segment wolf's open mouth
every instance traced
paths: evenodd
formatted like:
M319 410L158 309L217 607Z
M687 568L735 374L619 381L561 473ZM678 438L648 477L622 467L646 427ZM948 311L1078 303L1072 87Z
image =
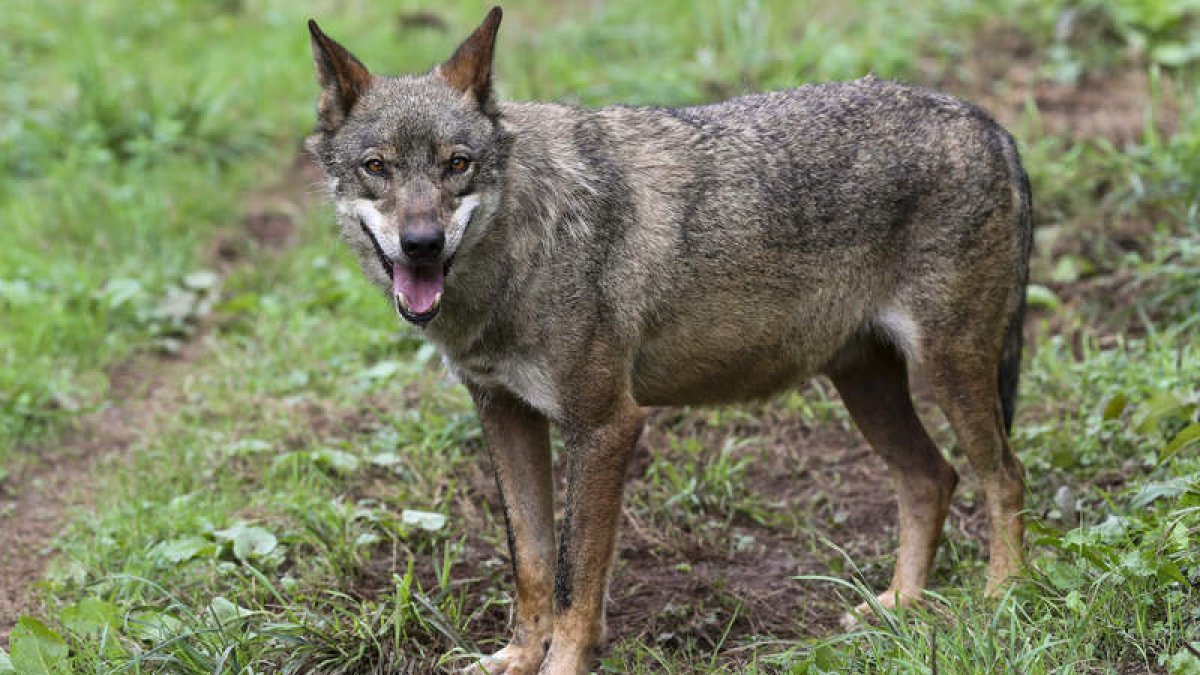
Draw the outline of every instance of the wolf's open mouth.
M413 267L403 263L398 263L393 266L393 290L394 300L398 311L403 318L418 325L424 325L433 319L438 313L444 290L445 273L443 265Z
M444 289L444 282L454 261L453 253L442 265L411 266L403 263L393 263L384 252L374 235L364 222L360 221L360 225L371 242L384 271L393 282L393 299L397 312L403 319L422 327L430 322L438 314Z

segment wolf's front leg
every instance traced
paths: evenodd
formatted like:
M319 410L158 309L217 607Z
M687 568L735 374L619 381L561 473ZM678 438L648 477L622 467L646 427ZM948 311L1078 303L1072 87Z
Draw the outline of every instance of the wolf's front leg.
M563 433L567 456L567 491L554 584L554 627L549 653L539 672L543 675L575 675L587 672L595 650L604 637L604 601L615 549L627 463L643 425L645 414L626 393L616 400L590 402L582 415L564 424Z
M517 586L517 610L513 637L508 645L495 654L467 668L466 672L493 675L533 675L542 663L551 637L553 622L552 590L554 576L553 483L547 419L520 400L502 390L487 390L470 386L479 413L505 513L509 550Z

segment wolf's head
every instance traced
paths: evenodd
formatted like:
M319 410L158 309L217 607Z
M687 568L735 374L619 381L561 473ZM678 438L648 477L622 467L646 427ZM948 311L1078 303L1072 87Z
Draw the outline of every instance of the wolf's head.
M491 85L491 62L502 11L497 6L444 64L421 76L383 77L372 75L354 55L323 33L314 21L308 22L320 88L317 128L305 143L327 172L343 236L357 254L366 275L391 292L400 316L422 327L437 316L451 266L477 239L499 204L502 174L511 140L502 129Z

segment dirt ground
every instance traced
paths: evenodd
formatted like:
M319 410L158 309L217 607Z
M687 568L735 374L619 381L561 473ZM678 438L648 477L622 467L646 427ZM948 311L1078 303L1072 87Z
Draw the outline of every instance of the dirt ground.
M610 631L625 638L643 634L650 642L668 643L688 636L711 648L717 647L728 628L727 642L753 634L785 640L824 634L835 628L845 605L836 598L831 585L791 579L803 574L838 574L829 568L840 554L813 539L813 532L804 532L802 536L743 517L734 519L728 537L719 537L715 545L702 536L669 538L626 509L621 538L620 567L611 590ZM785 416L765 405L759 422L738 424L737 437L764 439L757 459L748 468L747 482L781 511L811 515L808 525L858 560L874 559L889 553L895 541L895 510L885 466L858 434L829 424L811 428L795 416ZM657 413L638 450L647 456L667 440L655 421L678 413L666 409ZM729 429L709 429L696 435L715 445L723 443ZM672 425L685 427L694 421L685 416ZM729 541L750 543L744 547L723 545ZM891 577L876 579L881 591ZM638 492L637 476L628 489Z
M802 536L744 518L735 519L717 543L703 534L673 532L668 535L626 507L609 613L610 636L626 638L642 635L664 646L689 638L707 646L757 633L787 640L832 631L843 603L829 585L791 580L795 575L830 573L838 554L808 534ZM6 482L9 491L0 494L0 642L4 642L18 615L37 611L36 586L54 552L54 540L72 510L86 508L92 496L89 478L110 462L119 462L158 418L180 403L189 364L205 351L204 330L175 357L143 355L114 369L108 407L83 418L53 446L41 449L46 460L24 468ZM718 444L731 435L761 438L761 459L747 468L747 478L776 508L804 511L820 533L858 559L886 559L895 544L895 508L885 468L857 433L831 424L812 429L795 417L780 416L778 406L761 405L758 420L716 430L701 429L699 418L668 409L655 413L642 440L629 489L632 498L645 488L639 477L650 464L650 453L666 443L666 431ZM974 57L961 67L970 77L929 70L928 81L980 103L1005 124L1014 127L1031 99L1041 111L1042 131L1078 140L1103 137L1120 146L1142 134L1147 84L1143 73L1131 71L1069 85L1050 82L1039 74L1030 47L1017 35L999 29L985 33ZM267 247L287 247L294 238L294 220L312 202L313 168L300 159L282 180L248 197L246 218L211 243L212 264L225 271L246 262L247 237ZM465 566L482 565L505 554L494 546L499 534L469 531ZM952 512L951 527L977 539L983 529L978 509L959 505ZM482 464L470 481L476 492L498 509L494 485ZM890 562L865 572L878 590L887 585ZM495 609L484 618L501 633L507 617ZM1177 118L1169 104L1157 124L1168 131ZM358 592L366 596L375 592L368 574ZM379 568L379 580L390 579L390 570ZM745 543L731 549L729 540Z
M54 552L55 540L72 509L86 509L94 494L93 476L103 471L106 463L119 462L143 434L154 427L156 420L179 404L179 383L189 365L204 349L203 340L185 344L178 354L168 357L143 355L117 367L109 374L110 386L107 406L81 419L52 446L43 448L41 462L24 465L5 483L20 490L0 491L0 538L5 544L0 550L0 642L4 642L19 616L37 609L34 590Z
M1033 134L1062 137L1074 142L1103 139L1119 149L1141 139L1146 129L1146 107L1152 96L1151 83L1145 68L1127 67L1097 74L1086 74L1075 82L1059 82L1048 74L1044 53L1037 52L1032 41L1007 23L997 20L980 30L970 51L960 63L940 61L926 64L922 76L927 84L974 102L990 113L1006 128L1015 131L1024 128L1023 119L1032 103L1037 111ZM1168 135L1179 125L1179 104L1170 80L1163 77L1158 90L1160 109L1153 121L1159 134Z

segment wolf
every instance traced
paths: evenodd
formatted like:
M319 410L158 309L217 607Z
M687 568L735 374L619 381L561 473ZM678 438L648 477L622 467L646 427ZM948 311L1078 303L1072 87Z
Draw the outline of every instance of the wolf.
M920 599L958 478L924 428L910 399L909 372L921 372L982 484L991 528L987 591L994 592L1022 567L1023 468L1008 444L1018 380L1032 227L1031 192L1014 139L979 108L945 95L872 77L744 96L712 105L678 108L611 106L593 109L550 103L499 102L493 88L491 65L502 11L497 6L444 63L420 75L381 77L309 21L320 95L315 130L305 143L326 171L341 233L368 278L383 289L402 319L420 327L474 399L501 496L516 587L516 611L510 643L467 669L473 672L583 674L605 636L604 603L613 563L626 469L649 406L734 403L773 394L821 373L831 378L855 423L889 468L898 499L899 541L893 580L877 601L888 608ZM566 495L556 534L549 426L558 427L565 445Z

